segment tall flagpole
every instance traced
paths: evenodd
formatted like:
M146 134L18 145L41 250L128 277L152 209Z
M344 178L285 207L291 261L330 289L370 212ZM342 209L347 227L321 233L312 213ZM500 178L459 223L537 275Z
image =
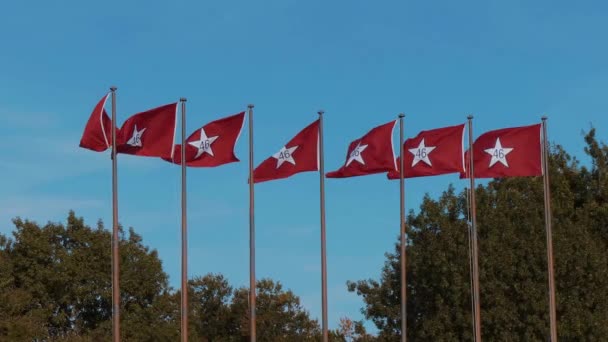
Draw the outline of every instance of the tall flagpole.
M187 205L186 182L186 150L185 146L186 140L186 98L180 98L181 106L181 210L181 240L182 244L181 277L181 342L188 342L188 289L187 256Z
M113 342L120 342L120 301L119 278L119 266L120 262L119 257L119 234L118 211L117 180L117 162L116 139L116 86L110 87L112 98L112 131L111 135L112 143L112 196L113 218L112 243L112 314L113 336Z
M406 248L407 238L405 218L405 197L403 148L404 140L404 127L403 123L405 114L399 114L400 136L400 142L399 146L400 152L400 167L399 171L400 175L400 265L401 283L400 287L401 299L401 341L404 342L407 340L407 302L406 269Z
M468 119L469 143L469 166L470 172L469 176L470 182L470 198L471 220L471 228L472 264L473 287L474 311L475 341L477 342L481 342L481 330L480 307L479 282L478 248L477 243L476 212L475 176L474 169L473 137L472 124L473 116L469 114Z
M553 254L552 233L551 200L549 169L549 145L547 135L547 117L543 115L542 119L543 139L543 143L544 189L544 198L545 220L546 231L548 274L549 294L550 334L552 342L557 342L557 330L556 307L554 276Z
M324 111L319 109L318 113L319 117L319 138L318 142L319 162L320 188L320 208L321 230L321 240L322 286L322 342L328 342L328 336L327 291L327 271L326 248L325 196L325 186L324 179L325 179L324 168L323 131L323 117Z
M473 293L474 293L473 282L474 284L473 277L473 273L472 271L473 267L472 244L472 229L471 218L470 199L471 193L470 189L465 188L467 195L467 202L469 205L467 213L468 215L467 219L468 219L467 223L468 243L468 250L470 277L469 281L470 281L471 306L472 319L473 341L475 342L475 325L476 327L475 320L475 301Z
M249 217L250 239L250 287L249 291L250 329L250 342L256 342L256 286L255 263L255 231L254 208L254 182L253 173L254 169L253 130L253 104L248 104L249 126L249 198L250 204Z

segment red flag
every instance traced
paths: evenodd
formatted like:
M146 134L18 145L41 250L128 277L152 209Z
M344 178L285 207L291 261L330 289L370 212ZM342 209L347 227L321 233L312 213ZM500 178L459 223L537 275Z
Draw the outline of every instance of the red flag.
M420 132L417 136L407 139L404 143L403 149L404 161L404 178L408 178L439 175L444 174L464 172L463 143L465 124L429 130ZM399 158L397 158L397 171L389 172L387 176L390 179L399 179Z
M351 142L348 149L345 163L340 169L326 174L326 178L342 178L366 175L390 171L396 168L392 142L393 130L397 121L392 121L388 123L374 128L367 133L362 137Z
M98 152L106 151L111 145L111 120L104 109L105 103L109 95L107 93L97 104L94 108L88 120L79 145L80 147L92 150Z
M244 124L245 111L237 114L208 123L188 137L186 141L186 165L190 167L214 167L233 162L238 162L239 160L236 156L234 150ZM176 145L173 159L169 158L162 158L176 164L181 164L181 145Z
M473 144L474 174L475 178L495 178L529 176L538 176L543 175L541 157L542 153L541 134L541 124L527 126L501 129L487 132L478 137ZM461 178L469 178L468 174L461 173ZM466 156L468 159L468 150Z
M117 152L120 153L142 156L163 157L170 158L173 156L175 131L176 125L177 103L173 103L133 115L125 121L120 130L120 138L117 142Z
M258 183L271 180L286 178L300 172L313 171L319 170L319 121L318 119L300 132L276 153L261 163L254 171L254 182Z

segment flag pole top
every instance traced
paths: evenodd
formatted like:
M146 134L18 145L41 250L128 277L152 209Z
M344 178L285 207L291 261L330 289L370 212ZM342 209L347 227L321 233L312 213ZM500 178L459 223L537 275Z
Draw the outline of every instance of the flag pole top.
M115 86L111 86L110 89L110 91L115 92L117 89L117 87Z
M470 120L471 120L475 117L472 115L468 115L467 119L468 118Z
M325 111L321 109L321 110L318 111L318 115L321 116L325 113Z
M254 104L248 104L248 106L246 106L250 109L253 109L254 108Z
M543 115L541 118L542 121L546 121L548 119L547 115Z
M187 98L183 97L181 97L180 100L182 102L187 102Z
M404 118L405 116L405 114L403 113L401 113L397 116L400 118Z

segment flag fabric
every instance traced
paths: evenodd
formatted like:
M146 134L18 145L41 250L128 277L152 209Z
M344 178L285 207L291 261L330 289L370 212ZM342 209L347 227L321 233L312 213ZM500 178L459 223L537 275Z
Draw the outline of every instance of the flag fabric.
M367 133L362 137L351 142L346 155L346 160L343 166L337 170L326 174L326 178L342 178L367 175L390 171L396 169L393 145L393 131L397 121L393 121L374 128Z
M492 178L538 176L543 175L542 163L541 124L527 126L508 128L490 131L483 134L477 138L473 144L474 178ZM461 173L461 178L469 178L469 173ZM468 150L465 157L468 158Z
M235 147L244 125L245 115L245 111L237 114L208 123L189 136L186 140L186 165L190 167L214 167L233 162L239 161L234 151ZM175 150L173 158L162 158L165 160L177 164L181 164L181 144L175 145Z
M178 103L172 103L133 115L124 122L120 129L119 139L117 141L117 153L132 154L130 155L171 158L173 156L176 125L177 107Z
M439 175L453 173L461 173L465 171L465 163L463 149L463 144L465 124L423 131L416 136L405 141L403 146L404 164L404 178L409 178ZM386 176L390 179L399 179L400 175L399 171L400 161L397 157L397 170L389 172Z
M317 120L301 131L276 153L264 161L255 169L253 178L255 183L285 178L301 172L312 171L319 171L319 125L320 121Z
M106 151L111 145L111 130L112 124L110 119L104 108L106 102L109 95L109 92L100 100L94 108L88 120L83 133L79 146L88 149L98 152Z

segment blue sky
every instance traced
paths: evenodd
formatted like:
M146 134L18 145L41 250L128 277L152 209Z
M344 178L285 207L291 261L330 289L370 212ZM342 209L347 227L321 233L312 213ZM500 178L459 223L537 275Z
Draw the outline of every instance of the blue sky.
M549 138L584 160L582 132L594 124L601 139L608 130L608 48L606 44L608 5L600 1L418 1L316 1L274 0L262 2L239 1L107 2L66 1L6 2L0 14L0 154L0 234L12 231L11 217L19 216L43 222L63 221L71 208L93 225L100 218L111 223L111 163L108 155L78 148L79 139L91 109L112 84L118 86L118 117L121 122L133 113L188 97L188 133L209 121L244 110L248 103L255 103L256 164L278 150L293 135L316 118L316 110L325 109L326 170L336 169L342 164L348 143L374 126L393 120L400 111L406 113L406 136L413 136L420 130L462 123L470 113L475 114L475 135L491 129L536 123L545 112L549 117ZM346 291L345 281L379 277L385 251L391 251L398 235L398 184L380 175L327 181L328 276L330 327L335 328L342 315L361 320L362 299ZM256 186L257 275L277 279L301 297L304 305L316 317L321 316L318 173L308 173ZM248 283L248 234L247 137L244 132L236 151L243 162L212 169L189 169L189 275L222 272L237 286ZM173 287L179 287L180 256L179 168L156 159L121 156L119 162L119 212L121 224L135 227L149 246L158 250ZM451 182L459 189L465 184L456 175L407 180L407 209L416 209L425 192L437 197Z

